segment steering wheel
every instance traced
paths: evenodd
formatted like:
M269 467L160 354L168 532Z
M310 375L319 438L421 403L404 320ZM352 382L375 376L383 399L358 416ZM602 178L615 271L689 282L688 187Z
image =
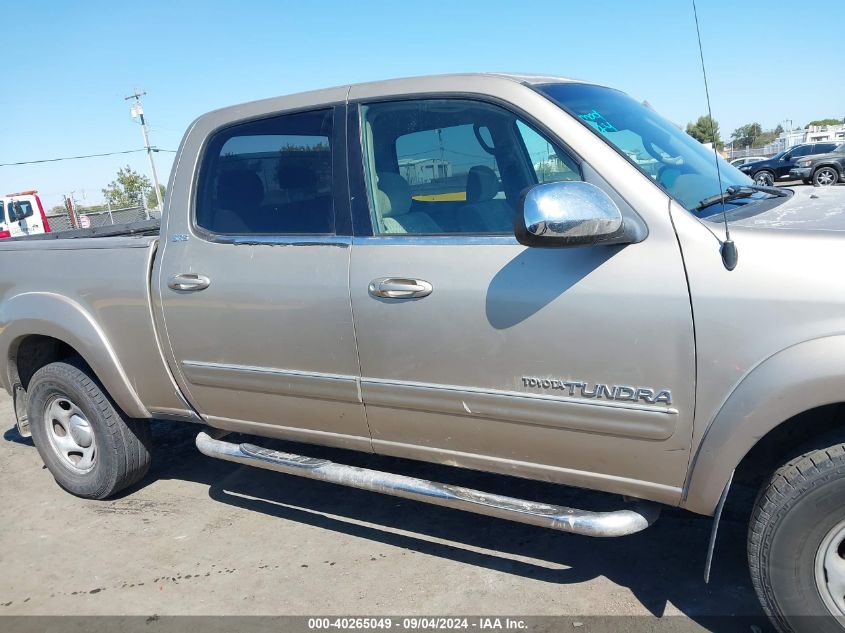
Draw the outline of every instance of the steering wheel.
M671 166L680 166L684 164L683 158L679 156L677 157L669 157L665 152L658 149L650 139L642 139L644 148L648 154L664 165Z

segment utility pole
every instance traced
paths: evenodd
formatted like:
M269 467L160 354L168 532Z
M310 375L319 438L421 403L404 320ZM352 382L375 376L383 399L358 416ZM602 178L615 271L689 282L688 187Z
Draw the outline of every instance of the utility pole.
M143 109L140 99L140 97L146 95L146 92L140 92L136 89L132 95L125 97L125 100L135 100L135 104L132 106L130 111L133 118L139 118L145 147L147 151L157 202L157 208L159 212L163 212L163 203L158 179L153 157L153 150L150 145ZM144 204L145 209L147 204Z

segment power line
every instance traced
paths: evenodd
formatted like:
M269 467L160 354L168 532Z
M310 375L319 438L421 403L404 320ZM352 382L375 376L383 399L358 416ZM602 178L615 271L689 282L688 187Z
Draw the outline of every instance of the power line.
M147 151L145 147L140 149L103 153L75 156L25 161L6 163L0 163L0 167L13 166L70 160L109 156ZM165 152L174 153L178 150L151 148L152 152Z
M70 160L107 156L140 152L147 151L143 147L142 149L138 149L122 151L84 155L36 160L5 163L0 163L0 167L22 165Z

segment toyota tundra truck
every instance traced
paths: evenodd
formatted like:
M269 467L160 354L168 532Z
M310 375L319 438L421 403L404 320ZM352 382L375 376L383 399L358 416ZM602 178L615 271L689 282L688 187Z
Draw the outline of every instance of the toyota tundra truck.
M611 88L556 77L470 74L372 82L264 100L206 113L191 124L176 155L160 226L96 229L5 240L0 245L0 376L14 403L18 431L31 438L57 484L78 497L105 499L143 478L151 459L150 420L196 425L198 450L211 457L593 537L621 537L649 527L663 504L714 517L713 537L733 482L755 485L760 493L748 507L748 560L754 585L768 614L782 631L842 631L845 600L845 188L787 190L760 186L639 101ZM351 449L619 494L618 507L605 512L557 506L274 450L228 437L231 432Z

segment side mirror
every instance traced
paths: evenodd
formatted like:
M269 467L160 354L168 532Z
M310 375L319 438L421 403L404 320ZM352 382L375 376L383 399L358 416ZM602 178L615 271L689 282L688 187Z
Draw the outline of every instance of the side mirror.
M620 210L607 194L595 185L579 181L563 181L536 185L527 190L521 198L518 211L515 217L515 237L524 246L561 247L631 242L624 229L623 217Z
M786 154L781 157L782 162L783 161L787 161L791 159L792 157L792 155L790 154Z

